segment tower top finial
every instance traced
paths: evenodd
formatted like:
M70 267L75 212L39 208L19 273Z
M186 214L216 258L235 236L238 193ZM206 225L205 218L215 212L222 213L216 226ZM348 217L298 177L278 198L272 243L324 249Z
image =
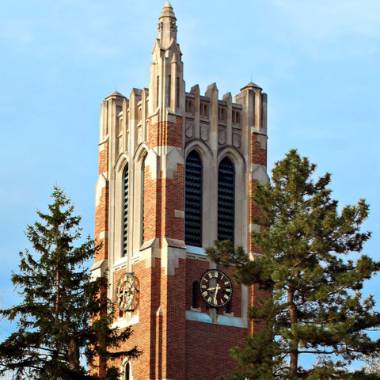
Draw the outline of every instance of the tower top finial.
M160 20L163 17L168 17L175 18L175 16L172 5L171 4L169 1L165 1L160 17Z
M168 0L166 1L162 10L161 14L159 18L158 29L158 39L160 40L160 44L161 48L165 50L171 46L173 42L176 43L177 36L177 32L176 17L172 7Z

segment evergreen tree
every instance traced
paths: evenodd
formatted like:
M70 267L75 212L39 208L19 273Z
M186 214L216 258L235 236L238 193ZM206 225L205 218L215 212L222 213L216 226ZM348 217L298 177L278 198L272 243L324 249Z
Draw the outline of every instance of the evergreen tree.
M74 210L70 201L59 188L54 188L52 195L53 201L48 207L49 213L37 212L39 219L36 223L27 227L27 237L33 248L33 252L26 250L20 253L19 273L11 275L13 284L20 289L21 302L16 306L0 311L0 315L12 321L17 321L17 329L0 346L0 375L12 370L16 380L23 379L59 380L74 379L101 379L98 377L89 375L86 365L90 364L95 365L95 359L100 356L111 360L118 357L135 357L140 352L135 348L128 351L117 349L132 333L130 329L119 331L110 327L112 322L112 305L104 296L105 279L100 278L92 282L86 264L94 255L97 249L93 241L89 238L83 243L78 242L81 238L80 217L72 214ZM117 369L112 367L102 379L118 379Z
M380 314L374 310L375 301L371 295L364 300L361 293L364 281L371 278L380 268L380 263L361 253L364 244L370 237L370 232L361 232L361 225L368 215L369 207L363 199L355 205L345 206L340 210L329 189L330 177L328 173L317 179L313 179L316 166L300 156L295 150L291 150L282 161L277 162L273 170L271 183L255 187L254 200L261 212L256 217L255 223L260 225L260 231L252 234L259 253L252 261L241 248L235 248L228 242L217 242L215 247L208 249L209 257L220 264L235 266L235 276L240 283L258 286L267 291L268 297L263 299L250 310L250 317L262 321L265 327L248 338L245 346L231 350L241 369L234 379L360 379L368 378L364 373L350 374L349 363L380 351L379 341L371 339L367 331L380 325ZM313 367L308 369L302 367L299 358L310 354L316 359Z
M380 375L380 359L378 355L376 356L370 356L366 358L366 360L365 373L369 374L373 374Z

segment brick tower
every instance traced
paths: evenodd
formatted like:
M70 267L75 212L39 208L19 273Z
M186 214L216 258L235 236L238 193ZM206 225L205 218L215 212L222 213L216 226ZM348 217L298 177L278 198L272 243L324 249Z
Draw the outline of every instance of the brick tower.
M255 211L252 199L255 181L267 181L266 156L267 134L266 111L267 97L259 86L249 83L233 98L229 92L219 99L217 85L212 83L201 96L198 84L186 92L181 49L177 41L176 19L172 6L166 3L159 18L158 35L153 48L149 88L132 90L129 99L116 91L106 98L101 106L99 157L99 175L96 188L96 208L95 239L103 244L95 259L92 269L93 276L107 276L109 284L108 296L116 302L118 308L114 324L120 328L132 326L134 333L127 346L137 345L143 353L137 360L118 362L125 380L169 379L174 380L197 379L205 380L214 379L233 370L235 366L228 353L229 348L242 342L249 330L247 307L255 301L255 290L233 284L231 290L221 288L213 277L220 275L226 285L229 271L209 261L205 253L205 247L211 246L215 240L231 240L237 245L241 245L253 258L255 253L249 233L257 227L252 222ZM203 284L204 279L212 285Z

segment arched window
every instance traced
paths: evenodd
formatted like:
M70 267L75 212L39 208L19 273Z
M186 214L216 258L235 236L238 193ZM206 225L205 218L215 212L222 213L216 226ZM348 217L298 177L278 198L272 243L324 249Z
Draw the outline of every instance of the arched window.
M218 178L218 240L228 240L234 243L235 196L234 198L235 186L235 173L234 166L230 159L226 157L219 163Z
M123 246L122 255L123 257L127 255L128 251L128 218L129 198L128 200L129 186L128 165L126 165L123 175Z
M192 151L188 156L186 160L185 185L185 244L192 246L202 246L202 163L198 153L196 151Z
M146 154L142 160L141 167L141 237L140 235L141 244L143 244L145 240L145 222L144 218L145 194L145 190L144 186L145 180L145 168Z
M133 380L132 372L132 368L130 363L128 361L124 366L124 375L123 380Z

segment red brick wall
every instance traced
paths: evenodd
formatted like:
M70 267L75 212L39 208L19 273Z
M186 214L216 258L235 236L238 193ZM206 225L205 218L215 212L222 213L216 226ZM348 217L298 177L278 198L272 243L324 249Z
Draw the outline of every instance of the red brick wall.
M144 353L136 360L132 361L134 379L138 380L153 379L164 379L168 378L181 380L186 378L185 369L185 266L186 260L180 260L179 266L173 276L167 276L166 270L161 267L161 260L156 257L154 267L148 268L145 262L138 262L133 266L133 270L139 280L140 286L140 299L138 308L136 312L139 316L139 323L133 326L133 335L121 349L127 349L136 345ZM125 270L115 273L115 287L118 280ZM120 365L122 361L117 361L113 364Z
M173 179L164 178L152 179L150 168L146 166L144 177L144 240L147 241L156 238L160 239L164 237L180 240L184 240L184 219L175 215L175 210L184 211L184 168L182 164L178 164Z
M175 210L184 211L184 167L182 163L177 163L177 169L172 178L164 178L161 171L157 179L153 178L151 170L148 165L145 167L144 178L144 240L147 241L156 238L161 239L165 237L173 239L184 240L184 219L175 215ZM150 148L162 145L182 146L182 122L181 118L177 118L177 123L164 122L152 125L148 125L148 144Z
M163 199L162 204L166 206L162 210L162 218L164 221L164 227L162 231L162 235L173 239L182 240L184 239L184 219L175 216L175 210L184 211L184 168L183 164L177 164L177 168L173 179L162 179L162 195Z
M242 317L241 305L242 297L242 286L236 283L234 279L233 272L234 271L232 267L227 268L225 267L218 267L218 269L224 272L229 276L233 283L233 289L232 306L231 311L235 317ZM223 314L224 310L225 309L220 309L220 313Z
M142 351L142 355L137 359L132 361L133 373L135 379L154 379L155 365L156 329L156 312L159 304L160 292L159 286L156 285L160 283L160 264L158 258L154 267L149 268L144 261L136 263L133 267L133 271L139 280L140 289L139 298L139 303L135 314L139 316L139 322L132 326L133 333L129 340L124 345L120 347L120 351L130 349L136 346ZM117 280L125 273L125 269L116 273L114 279L114 287L117 287ZM113 362L113 365L120 366L121 360Z
M102 260L108 258L108 241L107 237L108 225L108 213L109 197L109 193L108 182L106 186L101 189L101 193L99 199L97 200L97 204L95 212L95 239L97 244L100 247L95 256L95 261ZM98 171L100 175L108 172L108 142L102 144L103 149L99 151L99 155L98 159L99 163L99 167ZM103 235L101 236L101 232Z
M185 314L188 304L189 288L192 282L190 277L197 280L208 267L208 263L197 260L180 260L179 265L173 276L167 276L165 269L161 268L160 259L155 259L155 266L148 269L143 261L134 265L133 269L140 282L140 300L137 313L141 316L139 323L132 326L134 332L124 348L130 348L136 345L143 351L141 357L132 362L134 379L138 380L155 379L173 379L177 380L196 379L207 380L216 379L234 370L236 364L230 357L228 352L231 347L242 343L247 333L246 329L190 321L186 321ZM115 285L120 276L125 271L121 271L115 274ZM157 313L159 305L161 313ZM205 312L207 307L202 306ZM121 365L120 361L114 364Z
M148 146L152 148L165 145L168 146L173 146L183 148L182 122L182 118L178 117L175 123L171 122L161 122L153 124L149 123L147 124L148 130Z
M267 150L264 148L262 148L260 143L258 140L259 135L256 133L252 133L251 136L251 162L256 164L267 165Z
M234 346L241 344L246 336L248 330L239 328L204 323L193 321L186 321L186 379L213 380L220 379L221 375L226 375L236 370L236 364L229 354L229 349Z
M192 289L194 280L199 282L202 275L205 271L209 269L209 265L208 261L205 261L193 259L187 259L186 274L186 310L190 310L192 303ZM206 312L207 308L204 302L202 302L199 294L199 304L202 312Z
M108 171L108 141L99 145L98 167L98 174L107 173Z
M161 225L161 221L159 217L159 212L161 205L161 191L159 181L152 178L151 170L149 166L145 166L144 175L144 216L143 214L144 221L144 240L147 241L155 238L160 236Z

